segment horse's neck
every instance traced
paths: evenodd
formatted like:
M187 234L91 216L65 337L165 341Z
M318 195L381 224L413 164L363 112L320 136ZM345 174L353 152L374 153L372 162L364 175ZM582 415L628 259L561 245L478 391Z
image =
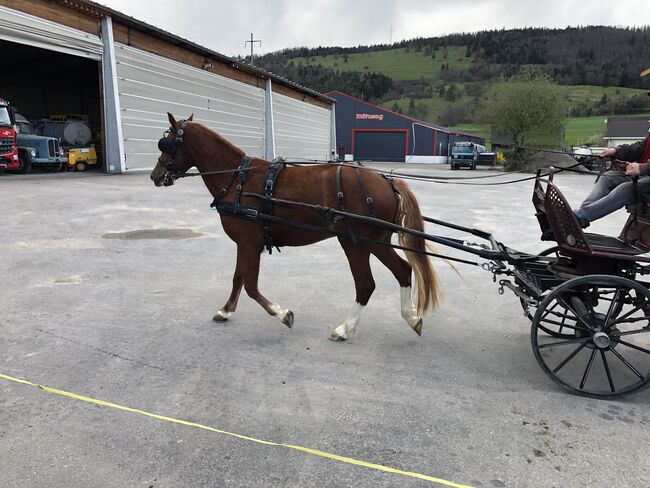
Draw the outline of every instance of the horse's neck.
M198 145L198 150L194 151L194 159L195 165L200 173L225 172L203 175L202 177L206 186L215 198L219 192L231 177L233 171L237 169L240 164L242 158L245 154L242 150L233 145L218 135L204 128L205 136L201 138L201 142Z

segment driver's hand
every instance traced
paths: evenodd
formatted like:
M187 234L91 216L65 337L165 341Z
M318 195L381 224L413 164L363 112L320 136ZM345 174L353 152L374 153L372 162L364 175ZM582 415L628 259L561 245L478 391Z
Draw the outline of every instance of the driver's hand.
M628 163L626 167L626 175L631 176L640 176L639 163Z
M616 148L609 148L605 150L598 156L601 159L609 158L613 156L616 152Z

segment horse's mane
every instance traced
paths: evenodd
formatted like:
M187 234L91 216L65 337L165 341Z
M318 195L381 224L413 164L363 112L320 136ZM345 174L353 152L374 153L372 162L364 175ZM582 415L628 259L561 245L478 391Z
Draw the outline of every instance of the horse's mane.
M219 141L219 143L225 146L227 150L230 150L243 156L246 152L241 149L226 139L216 131L198 122L193 121L189 123L194 127L205 133L206 136L210 136Z

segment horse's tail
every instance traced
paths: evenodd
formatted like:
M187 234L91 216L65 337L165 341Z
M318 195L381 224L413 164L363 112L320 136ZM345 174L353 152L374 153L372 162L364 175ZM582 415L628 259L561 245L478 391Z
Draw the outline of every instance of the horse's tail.
M427 255L422 253L427 250L427 243L424 238L405 232L398 232L398 241L401 246L422 252L405 252L407 259L415 274L417 290L417 309L420 314L437 307L441 293L436 272ZM395 190L399 196L399 207L396 219L397 224L407 228L422 232L424 231L424 223L418 203L414 194L403 181L395 179Z

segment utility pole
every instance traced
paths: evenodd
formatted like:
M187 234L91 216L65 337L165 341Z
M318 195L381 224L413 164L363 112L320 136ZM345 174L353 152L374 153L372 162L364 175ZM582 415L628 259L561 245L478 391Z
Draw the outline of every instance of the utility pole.
M251 36L249 41L245 41L245 48L248 43L252 44L251 45L251 49L250 60L251 67L253 64L253 49L254 43L259 43L260 47L262 42L261 40L255 40L252 32L251 35Z

